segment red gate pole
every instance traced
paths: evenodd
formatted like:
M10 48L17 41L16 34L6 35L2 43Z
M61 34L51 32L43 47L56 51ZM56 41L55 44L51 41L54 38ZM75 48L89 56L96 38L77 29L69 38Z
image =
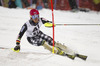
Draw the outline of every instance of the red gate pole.
M53 4L52 0L51 1L51 6L52 14L52 18L53 30L53 46L52 53L54 53L54 17L53 8Z

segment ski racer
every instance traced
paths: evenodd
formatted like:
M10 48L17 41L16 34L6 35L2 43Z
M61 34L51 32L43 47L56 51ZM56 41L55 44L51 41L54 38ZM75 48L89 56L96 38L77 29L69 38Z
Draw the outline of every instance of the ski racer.
M20 45L21 39L25 32L26 32L27 39L30 44L37 46L42 46L52 52L53 39L49 36L43 33L40 29L40 28L42 24L50 23L52 22L43 18L40 18L38 10L34 9L31 9L30 12L30 20L25 23L22 27L18 35L18 37L16 41L16 46L14 47L14 51L20 51ZM70 58L74 59L76 55L73 51L69 50L67 46L66 48L66 46L59 43L55 42L55 46L54 53L57 54L70 57Z

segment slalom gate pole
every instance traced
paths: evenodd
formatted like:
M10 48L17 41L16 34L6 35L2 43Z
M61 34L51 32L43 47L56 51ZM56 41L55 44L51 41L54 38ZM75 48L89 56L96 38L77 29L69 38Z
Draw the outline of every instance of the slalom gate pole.
M53 8L53 4L52 0L51 1L51 6L52 14L52 18L53 30L53 44L52 53L54 53L54 17Z

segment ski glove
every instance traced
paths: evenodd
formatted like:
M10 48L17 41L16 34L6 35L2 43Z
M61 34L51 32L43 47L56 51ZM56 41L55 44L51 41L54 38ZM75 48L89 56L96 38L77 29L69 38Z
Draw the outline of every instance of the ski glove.
M43 25L46 27L53 27L53 25L53 24L48 22ZM56 24L54 24L54 26L56 26Z
M15 51L20 50L20 45L18 45L14 47L14 49Z

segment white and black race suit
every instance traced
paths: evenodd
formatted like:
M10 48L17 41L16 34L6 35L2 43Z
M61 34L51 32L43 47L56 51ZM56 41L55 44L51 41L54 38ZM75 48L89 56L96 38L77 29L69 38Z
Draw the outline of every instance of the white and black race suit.
M42 18L39 18L39 22L37 23L35 23L31 20L33 19L31 19L24 24L21 29L18 37L19 38L21 39L24 33L26 32L27 39L29 43L34 44L32 45L40 46L43 40L46 40L44 41L48 42L48 44L52 45L53 43L53 39L49 36L45 34L41 31L40 30L41 25L47 22L51 22Z

